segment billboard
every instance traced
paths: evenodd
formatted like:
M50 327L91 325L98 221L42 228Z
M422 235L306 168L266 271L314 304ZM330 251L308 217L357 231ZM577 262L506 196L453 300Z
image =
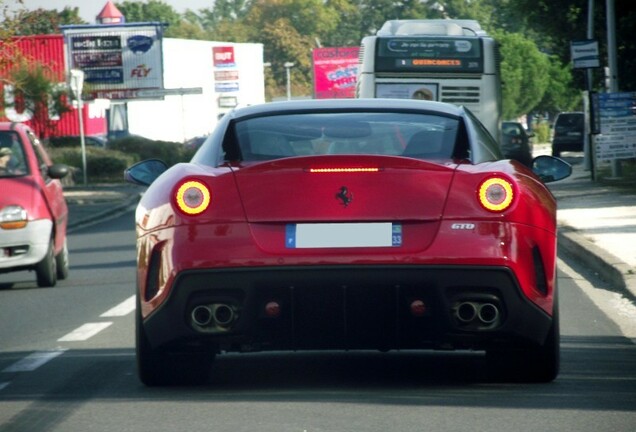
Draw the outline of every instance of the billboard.
M128 24L89 26L61 26L64 35L67 63L67 69L81 69L84 73L84 99L93 99L102 98L114 100L125 100L146 99L142 90L163 89L162 36L162 25L158 23L134 23Z
M240 91L239 80L239 74L236 63L234 46L231 45L227 46L216 46L212 47L213 57L214 74L215 86L214 88L216 93L238 92Z
M314 98L318 99L333 98L354 98L358 67L358 61L359 47L332 47L330 48L315 48L312 53L314 85Z
M600 120L601 134L596 136L595 143L595 156L598 161L606 161L620 159L636 158L636 92L618 92L616 93L608 93L594 94L598 101L594 101Z

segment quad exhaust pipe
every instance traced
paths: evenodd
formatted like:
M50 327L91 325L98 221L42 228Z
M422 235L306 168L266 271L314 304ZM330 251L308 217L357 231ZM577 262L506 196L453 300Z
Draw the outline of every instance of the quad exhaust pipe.
M213 323L218 327L223 327L225 328L231 325L237 318L235 310L232 306L224 303L218 303L220 304L202 305L198 305L192 309L191 316L192 321L199 327L205 327L210 325Z
M465 324L469 324L477 321L485 325L491 325L499 321L500 313L499 307L492 303L485 303L466 301L459 304L454 309L454 315L457 320Z

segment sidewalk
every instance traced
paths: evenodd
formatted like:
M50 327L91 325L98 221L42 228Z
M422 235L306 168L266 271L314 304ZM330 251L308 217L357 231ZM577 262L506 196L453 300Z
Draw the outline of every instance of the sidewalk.
M565 160L573 165L573 175L563 181L547 184L557 199L557 218L559 227L558 248L575 258L612 285L617 290L636 297L636 192L625 192L616 187L603 185L591 180L591 173L583 167L583 156L573 157L565 156Z
M564 158L573 165L573 175L567 179L548 185L558 201L557 217L559 226L558 247L609 282L615 289L636 298L636 193L626 193L610 186L604 186L590 179L590 173L584 169L582 156ZM65 195L69 208L69 232L116 215L135 207L144 188L122 183L122 184L79 186L65 187ZM546 150L540 147L535 154L545 154Z

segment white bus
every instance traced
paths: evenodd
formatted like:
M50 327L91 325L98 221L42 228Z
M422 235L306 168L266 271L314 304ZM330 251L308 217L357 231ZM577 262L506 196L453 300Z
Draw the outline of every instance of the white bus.
M496 140L500 141L501 103L500 58L497 43L483 31L476 20L390 20L385 23L376 35L363 38L359 55L358 75L356 86L356 98L410 98L435 100L465 106L479 118Z

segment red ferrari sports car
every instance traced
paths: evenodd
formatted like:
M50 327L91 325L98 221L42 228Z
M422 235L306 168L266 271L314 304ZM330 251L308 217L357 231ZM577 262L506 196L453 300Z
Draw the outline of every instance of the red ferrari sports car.
M404 100L361 99L296 101L265 104L238 109L226 115L190 162L168 168L159 160L147 160L127 169L127 180L149 186L137 209L138 299L136 334L138 369L142 383L153 385L205 378L215 353L266 350L373 350L452 349L483 350L494 370L512 369L513 378L528 381L552 381L559 368L559 335L556 278L556 202L544 182L566 178L572 168L560 159L542 155L534 160L532 169L503 157L496 142L468 109L444 103Z

